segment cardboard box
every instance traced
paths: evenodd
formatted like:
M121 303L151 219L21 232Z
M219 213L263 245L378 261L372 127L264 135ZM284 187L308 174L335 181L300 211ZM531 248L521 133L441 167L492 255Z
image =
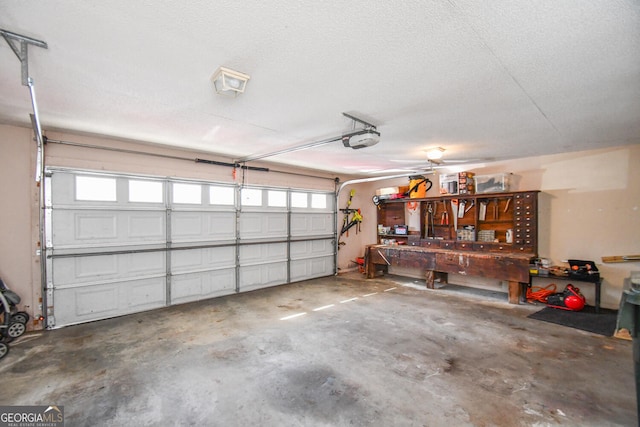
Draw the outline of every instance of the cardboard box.
M470 172L459 172L461 173L443 174L439 174L439 191L441 195L467 195L474 194L475 187L474 184L474 178L475 174Z
M458 174L458 189L460 195L470 195L475 193L475 186L474 181L475 173L469 172L462 172Z
M377 189L375 193L376 193L377 196L390 196L394 195L403 194L407 192L409 188L409 186L399 186L395 187L388 187Z

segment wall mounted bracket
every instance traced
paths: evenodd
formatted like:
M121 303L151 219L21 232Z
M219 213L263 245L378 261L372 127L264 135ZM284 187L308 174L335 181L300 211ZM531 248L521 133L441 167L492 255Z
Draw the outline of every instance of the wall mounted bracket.
M21 71L22 85L29 87L33 111L33 115L31 115L31 120L36 138L37 145L36 174L35 179L37 183L40 183L43 172L43 140L42 131L40 123L33 79L29 76L28 65L28 44L47 49L48 47L46 42L42 41L1 29L0 33L3 37L21 62Z
M21 63L21 69L22 85L29 86L28 57L28 44L47 49L48 47L46 42L35 39L4 30L0 28L0 33L6 41L20 61Z

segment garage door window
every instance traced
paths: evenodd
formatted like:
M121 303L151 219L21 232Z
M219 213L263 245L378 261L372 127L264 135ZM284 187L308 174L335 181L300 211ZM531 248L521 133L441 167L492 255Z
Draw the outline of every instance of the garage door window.
M262 206L262 189L257 189L243 188L241 191L241 202L242 206Z
M210 186L209 191L210 205L222 205L233 206L235 203L235 189L231 187L215 186Z
M311 207L314 209L326 209L327 207L327 195L325 194L312 194L311 197Z
M287 191L282 191L268 190L268 207L287 207Z
M173 203L184 204L201 204L201 185L195 184L173 183Z
M76 201L116 201L116 179L114 178L83 176L76 176L75 185L76 183L75 194Z
M308 193L292 192L291 195L291 206L294 208L307 208L308 206Z
M129 180L129 202L152 203L163 203L163 185L161 182L151 181Z

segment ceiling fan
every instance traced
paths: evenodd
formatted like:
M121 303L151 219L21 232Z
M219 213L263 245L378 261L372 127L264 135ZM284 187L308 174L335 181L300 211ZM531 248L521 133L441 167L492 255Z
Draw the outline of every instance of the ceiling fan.
M426 153L425 160L408 160L391 159L392 162L405 163L411 163L412 165L407 168L412 168L421 167L427 170L441 169L454 166L455 165L475 163L487 161L487 159L480 159L476 158L466 159L445 159L444 156L445 149L441 147L435 147L422 150Z

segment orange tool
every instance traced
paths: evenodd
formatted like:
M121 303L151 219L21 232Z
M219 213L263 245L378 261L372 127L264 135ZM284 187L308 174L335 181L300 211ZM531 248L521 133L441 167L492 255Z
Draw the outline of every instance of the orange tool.
M449 216L448 211L446 205L446 204L443 200L443 206L444 210L441 217L441 225L449 225Z

